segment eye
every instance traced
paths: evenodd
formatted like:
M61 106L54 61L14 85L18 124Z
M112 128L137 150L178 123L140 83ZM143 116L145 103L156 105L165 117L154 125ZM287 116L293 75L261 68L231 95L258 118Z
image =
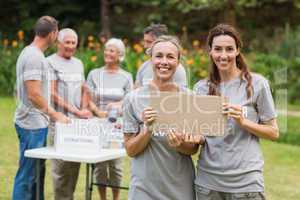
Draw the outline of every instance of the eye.
M234 51L234 47L230 46L231 47L227 47L226 49L229 53L230 52Z
M213 50L218 52L222 50L222 48L217 46L213 48Z

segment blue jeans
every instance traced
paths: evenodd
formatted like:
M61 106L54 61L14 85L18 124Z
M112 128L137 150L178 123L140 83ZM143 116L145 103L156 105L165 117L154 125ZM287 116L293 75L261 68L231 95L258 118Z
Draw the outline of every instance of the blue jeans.
M26 158L24 155L25 150L43 147L46 146L48 128L36 129L33 130L29 129L24 129L19 126L15 123L16 132L17 132L20 144L19 149L20 158L19 159L19 167L14 181L13 194L12 200L35 200L36 198L35 194L36 190L36 184L35 180L36 176L36 166L37 160L32 158ZM45 166L45 160L40 161L41 166L40 183L40 199L43 200L44 198L44 188Z

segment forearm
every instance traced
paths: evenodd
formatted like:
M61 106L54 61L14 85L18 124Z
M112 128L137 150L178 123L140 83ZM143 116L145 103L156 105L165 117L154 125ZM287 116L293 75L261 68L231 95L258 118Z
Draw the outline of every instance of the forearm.
M51 118L53 118L53 116L56 112L51 106L50 107L48 103L45 99L40 93L33 93L29 95L29 100L31 101L35 108L39 109L39 110L47 115Z
M82 88L82 92L81 105L81 109L88 109L89 105L89 102L91 98L89 93L88 90L87 86L83 85Z
M72 105L67 102L56 93L52 93L51 98L52 96L52 101L53 101L55 105L64 110L71 113L75 114L79 111L76 107Z
M96 115L101 118L103 118L107 116L107 112L106 111L102 111L99 109L98 108L93 101L89 101L88 103L88 107L90 111L91 111Z
M132 136L128 138L125 137L125 148L127 153L130 157L134 157L138 155L139 154L144 151L150 141L151 137L151 133L142 130L140 133L134 136Z
M277 125L265 124L259 124L251 121L247 119L245 119L242 125L242 127L252 134L257 136L258 137L271 140L277 140L279 137L279 131Z

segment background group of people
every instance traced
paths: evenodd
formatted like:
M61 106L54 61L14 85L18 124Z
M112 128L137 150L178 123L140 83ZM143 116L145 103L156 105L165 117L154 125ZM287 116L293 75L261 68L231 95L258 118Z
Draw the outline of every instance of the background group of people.
M111 38L106 42L103 54L105 65L89 72L85 81L83 63L74 56L79 38L74 30L67 28L58 31L58 23L52 16L42 16L35 25L35 37L32 43L23 49L17 61L17 85L19 102L15 115L15 124L20 143L20 159L13 192L13 200L33 199L35 190L35 161L24 157L24 150L46 146L48 126L51 140L55 136L54 122L68 123L73 118L106 117L113 109L123 116L123 126L125 149L132 159L130 188L128 198L132 200L181 200L198 199L202 200L253 199L265 199L263 177L263 159L259 145L259 137L274 140L279 136L274 105L268 82L265 78L257 74L251 73L241 53L242 43L237 31L230 25L220 24L210 30L207 41L212 65L209 76L204 80L200 80L194 87L194 91L188 90L185 69L180 63L181 47L176 37L168 35L167 26L160 24L152 24L144 30L144 45L150 57L139 69L134 84L132 75L121 68L121 63L125 57L125 46L121 39ZM151 91L187 92L202 95L222 95L228 97L229 103L223 105L224 113L229 119L226 134L222 137L205 137L201 135L190 137L189 133L181 133L171 130L164 136L153 134L152 125L158 113L148 105ZM51 165L55 199L63 200L72 199L79 172L80 164L53 159ZM97 182L119 186L122 178L122 160L118 159L96 164L95 177ZM45 58L44 52L57 38L57 52ZM191 156L198 151L201 145L196 176ZM106 188L99 185L98 190L102 200L106 199ZM119 199L119 189L113 188L113 199ZM242 107L247 107L247 117L243 115ZM42 181L40 198L44 198ZM44 163L42 163L43 169L41 177L44 177Z

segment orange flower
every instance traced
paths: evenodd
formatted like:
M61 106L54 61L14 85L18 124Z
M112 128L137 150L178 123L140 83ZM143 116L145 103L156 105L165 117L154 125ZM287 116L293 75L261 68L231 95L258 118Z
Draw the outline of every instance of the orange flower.
M182 53L183 55L187 55L188 54L188 50L186 49L182 49Z
M97 56L91 56L90 60L93 62L96 62L97 58Z
M24 32L21 30L19 30L17 34L20 41L23 41L24 39Z
M8 39L4 39L3 42L3 44L6 48L8 46L9 42L9 40Z
M18 46L18 42L15 40L13 40L12 43L12 47L17 47Z
M135 43L137 44L134 44L133 49L138 53L142 53L143 51L143 47L139 44Z
M88 41L90 42L94 41L94 36L90 35L89 37L88 35Z
M92 49L93 47L94 49L95 44L93 42L89 42L88 44L88 48Z
M199 40L194 40L192 43L193 46L195 47L199 47L200 43Z
M192 59L188 59L186 63L188 64L186 65L193 65L194 63L194 59L190 58Z

